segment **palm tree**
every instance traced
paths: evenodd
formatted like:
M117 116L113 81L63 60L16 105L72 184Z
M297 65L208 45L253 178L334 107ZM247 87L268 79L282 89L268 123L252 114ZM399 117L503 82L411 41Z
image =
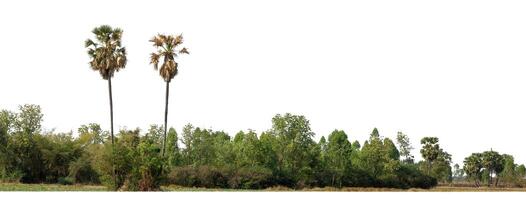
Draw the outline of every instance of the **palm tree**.
M160 75L166 83L165 107L164 130L164 136L163 143L162 156L164 157L166 146L167 122L168 110L169 88L169 84L174 77L178 74L178 63L174 59L180 54L189 54L189 51L185 47L178 49L177 47L183 43L183 36L181 35L175 36L158 34L149 41L153 43L153 46L157 48L157 52L151 53L150 64L153 64L155 70L159 70ZM158 68L159 62L162 58L162 63L160 68Z
M111 81L114 73L125 67L127 59L126 58L126 48L121 46L122 29L117 28L113 28L107 25L103 25L93 29L92 33L95 34L97 43L90 39L85 40L85 47L88 48L88 54L91 58L90 65L92 70L99 72L103 79L108 81L110 109L111 133L112 146L114 143L113 114L112 90Z
M112 154L114 153L114 145L115 141L114 137L113 120L113 108L112 93L111 78L113 77L114 73L125 67L127 59L126 58L126 50L121 44L121 40L123 31L118 28L113 28L107 25L103 25L93 29L92 33L95 34L96 42L88 38L85 42L85 47L88 48L88 54L91 60L89 63L92 70L99 72L103 79L108 81L109 94L110 112L111 132ZM115 172L115 162L112 163L113 171L113 175L115 187L117 187Z

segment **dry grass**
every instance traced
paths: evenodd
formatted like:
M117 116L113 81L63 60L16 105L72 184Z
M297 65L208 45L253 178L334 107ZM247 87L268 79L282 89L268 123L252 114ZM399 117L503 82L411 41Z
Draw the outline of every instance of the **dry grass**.
M526 188L515 188L497 187L499 188L491 187L492 188L484 187L454 186L438 186L431 189L420 189L416 188L406 189L384 188L362 187L349 187L339 188L331 187L317 188L319 187L311 188L305 188L300 190L296 190L282 186L276 186L261 190L245 190L233 189L211 188L206 188L184 187L175 185L161 186L161 191L186 192L252 192L256 191L261 192L526 192ZM0 183L0 191L107 191L106 187L98 185L69 185L47 184L32 184L10 183Z
M95 185L70 185L48 184L33 184L11 183L0 183L0 191L107 191L107 188L105 186Z

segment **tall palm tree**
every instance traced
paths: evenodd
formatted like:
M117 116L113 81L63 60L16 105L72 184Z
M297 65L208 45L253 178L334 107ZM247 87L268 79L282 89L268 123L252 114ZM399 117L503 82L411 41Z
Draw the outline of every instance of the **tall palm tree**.
M122 47L121 40L123 31L118 28L113 28L107 25L103 25L93 29L92 33L95 35L95 41L88 39L85 42L85 47L88 48L88 54L91 60L89 63L92 70L99 72L103 79L108 81L109 94L110 112L111 132L112 154L114 153L114 145L115 141L114 137L113 118L113 108L112 93L111 78L113 77L114 73L125 67L127 59L126 56L126 51L124 47ZM112 162L114 185L117 187L116 173L115 168L115 163Z
M85 47L88 48L88 54L91 58L90 65L92 70L99 72L103 79L108 81L110 109L111 133L112 146L114 143L113 114L112 90L111 81L114 73L125 67L127 59L125 47L122 47L121 42L122 34L122 30L118 28L113 28L107 25L103 25L93 29L92 33L95 34L96 42L88 38L85 42Z
M166 83L165 107L164 130L164 136L163 143L162 156L164 157L166 146L167 122L168 110L169 88L169 84L174 77L178 74L178 63L174 60L178 55L183 54L189 54L189 51L185 48L178 48L183 42L183 36L181 35L176 36L159 34L155 36L150 40L158 51L151 54L150 64L153 64L155 70L159 70L160 75ZM160 69L158 66L161 59L162 63Z

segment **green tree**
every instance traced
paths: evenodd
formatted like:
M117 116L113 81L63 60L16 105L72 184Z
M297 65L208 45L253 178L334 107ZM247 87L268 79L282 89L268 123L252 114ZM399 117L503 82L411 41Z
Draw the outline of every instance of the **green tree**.
M508 184L512 184L518 181L518 177L516 173L516 169L517 165L514 162L514 157L510 155L506 154L504 154L502 155L503 163L503 169L498 175L499 179L501 178L503 182L507 183ZM496 185L498 184L497 182Z
M41 130L41 123L43 120L43 114L42 114L40 106L31 104L24 104L26 105L19 106L19 112L16 116L16 120L14 122L14 126L15 132L33 135L34 134L39 133Z
M453 178L458 180L463 178L464 174L464 170L461 168L460 167L458 163L456 163L453 167Z
M178 135L175 129L174 128L170 128L168 132L167 141L167 152L169 164L172 166L178 166L182 164L182 157L179 146L178 141Z
M421 139L422 148L420 151L422 156L425 160L421 163L421 167L425 170L423 170L426 174L438 179L438 181L443 182L450 182L452 179L451 158L451 154L447 153L447 152L440 148L439 139L435 137L425 137Z
M414 156L411 155L411 151L414 149L411 144L410 139L407 135L401 132L398 132L397 135L397 142L398 146L400 149L400 154L403 158L404 156L403 162L406 163L414 163Z
M14 157L12 149L10 146L11 140L11 135L13 131L14 122L16 118L15 113L7 110L2 110L0 113L0 181L18 181L20 178L20 174L18 174L16 169L13 165L13 159Z
M263 166L263 160L264 155L261 149L261 143L258 138L256 133L251 130L246 134L242 131L238 132L235 137L233 143L233 150L235 153L235 161L237 167L250 167Z
M503 171L504 164L502 156L497 152L490 150L491 151L486 151L482 153L482 165L488 172L487 176L489 181L488 182L488 186L490 186L493 182L493 176L497 176L497 181L495 182L495 186L498 182L498 174Z
M326 154L325 158L327 166L332 174L331 185L341 187L343 183L344 174L349 172L351 165L351 161L352 145L349 141L345 132L341 130L334 130L328 137L329 142L327 144Z
M78 139L81 144L85 146L85 145L96 144L103 144L106 140L109 134L105 131L102 130L99 124L93 123L91 123L87 125L81 125L78 129L79 137Z
M27 104L19 107L19 112L15 114L14 126L14 132L9 143L8 147L12 152L15 159L13 161L13 165L16 170L23 174L20 181L29 183L45 181L45 174L42 153L38 146L36 138L41 129L41 123L43 120L43 115L40 106L36 105Z
M388 154L389 158L393 159L394 160L399 160L400 158L400 154L398 150L393 142L390 138L384 138L383 143L384 147Z
M276 115L272 120L272 128L271 133L276 136L277 141L276 150L275 150L278 155L278 170L287 177L284 178L291 180L296 187L300 187L306 183L312 181L313 172L312 159L312 152L313 148L316 144L313 139L314 134L311 130L309 121L304 116L294 115L287 113L284 115Z
M440 148L438 142L438 138L434 137L425 137L421 139L422 148L420 151L422 155L422 156L425 160L427 166L426 170L427 174L429 174L431 170L432 164L438 157L440 153Z
M369 140L365 141L365 142L360 152L359 162L358 166L370 176L376 186L382 186L383 182L387 180L391 180L395 178L396 172L400 167L398 151L390 139L382 139L377 129L375 128L370 135Z
M464 159L464 164L463 169L469 179L475 181L475 185L478 187L481 180L483 164L482 166L482 155L479 153L474 153Z
M154 65L154 69L158 71L158 66L161 59L161 66L159 69L160 76L163 78L166 83L165 107L164 130L164 139L162 151L162 156L164 156L166 149L167 122L168 112L169 85L171 81L178 73L178 64L174 59L181 54L189 54L189 51L185 48L177 49L183 42L183 36L181 35L176 36L159 34L154 36L150 41L157 50L157 52L151 53L150 63Z
M524 164L519 165L516 169L516 173L519 179L523 179L526 178L526 168Z

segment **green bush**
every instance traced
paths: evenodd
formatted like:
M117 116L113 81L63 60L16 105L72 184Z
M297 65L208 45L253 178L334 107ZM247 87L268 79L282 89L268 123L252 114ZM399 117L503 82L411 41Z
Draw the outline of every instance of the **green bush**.
M69 177L60 177L57 179L57 183L63 185L72 185L74 183L74 179Z
M261 189L269 187L273 184L273 176L272 171L266 168L259 167L255 167L249 168L250 167L245 167L237 170L232 174L228 182L231 188L242 189Z
M70 163L69 166L69 177L73 179L75 183L83 183L96 184L100 183L99 176L99 175L92 166L90 161L89 155L85 154L76 160Z
M173 184L190 187L197 187L220 188L227 188L228 186L230 171L226 168L220 168L208 166L201 166L197 167L189 166L185 166L181 167L177 167L173 168L168 176L168 182Z
M0 182L15 183L19 183L21 180L23 176L23 174L22 172L17 170L10 172L4 168L0 170Z
M101 181L106 185L114 190L137 191L137 190L144 191L159 190L161 184L165 178L167 163L167 159L161 157L160 150L160 145L147 136L139 137L139 130L129 131L124 130L117 136L114 150L110 144L106 144L103 153L102 163L97 167L101 176ZM113 176L115 169L115 179Z

